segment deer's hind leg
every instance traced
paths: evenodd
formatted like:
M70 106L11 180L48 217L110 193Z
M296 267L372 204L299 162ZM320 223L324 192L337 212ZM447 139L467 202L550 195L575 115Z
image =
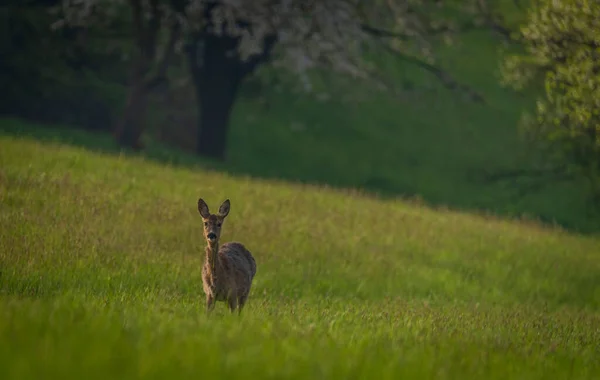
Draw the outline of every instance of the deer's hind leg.
M239 307L237 295L233 294L228 298L228 303L230 310L232 313Z

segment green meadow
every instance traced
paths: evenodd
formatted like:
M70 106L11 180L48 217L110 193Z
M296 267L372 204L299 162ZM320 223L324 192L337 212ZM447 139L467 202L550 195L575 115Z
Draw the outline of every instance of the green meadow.
M101 153L60 143L42 142L33 138L3 135L0 139L0 372L2 379L57 378L260 378L591 379L600 375L600 260L600 239L526 221L515 221L427 207L417 202L376 198L364 193L221 173L213 170L166 165L138 156ZM221 302L212 316L205 315L200 273L203 256L202 226L195 202L202 195L213 209L228 196L233 206L224 226L224 239L244 242L257 258L258 270L250 298L241 318L230 314Z

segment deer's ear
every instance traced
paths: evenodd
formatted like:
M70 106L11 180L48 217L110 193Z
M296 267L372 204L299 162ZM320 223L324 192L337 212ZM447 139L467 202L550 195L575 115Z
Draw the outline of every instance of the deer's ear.
M222 218L223 216L223 218L227 216L230 210L230 203L229 199L226 199L222 204L219 209L219 213Z
M211 215L210 214L208 206L205 201L201 198L199 198L198 201L198 210L201 216L206 219L207 218Z

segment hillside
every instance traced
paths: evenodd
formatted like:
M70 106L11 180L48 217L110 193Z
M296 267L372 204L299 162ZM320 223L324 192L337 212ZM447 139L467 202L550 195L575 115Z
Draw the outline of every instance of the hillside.
M600 376L600 330L600 240L534 224L432 209L414 203L380 199L345 191L160 164L143 158L94 153L72 146L4 135L0 137L0 341L0 376L4 379L51 378L196 378L200 375L207 378L391 378L530 379L588 379ZM200 273L203 246L196 202L200 195L213 207L228 196L233 205L224 229L224 239L244 241L258 259L258 273L249 302L241 318L230 317L221 303L211 319L204 315Z

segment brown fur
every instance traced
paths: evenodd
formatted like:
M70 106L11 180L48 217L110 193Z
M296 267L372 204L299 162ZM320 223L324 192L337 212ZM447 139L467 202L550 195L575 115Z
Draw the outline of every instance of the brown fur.
M210 214L208 207L204 200L200 198L198 202L198 210L203 220L204 226L204 237L207 243L205 251L206 256L202 271L203 288L206 296L206 308L208 313L213 310L216 301L227 302L232 313L236 310L240 313L247 300L253 279L256 273L256 263L251 253L239 242L229 242L219 246L222 224L230 209L230 203L227 198L220 207L218 214Z

